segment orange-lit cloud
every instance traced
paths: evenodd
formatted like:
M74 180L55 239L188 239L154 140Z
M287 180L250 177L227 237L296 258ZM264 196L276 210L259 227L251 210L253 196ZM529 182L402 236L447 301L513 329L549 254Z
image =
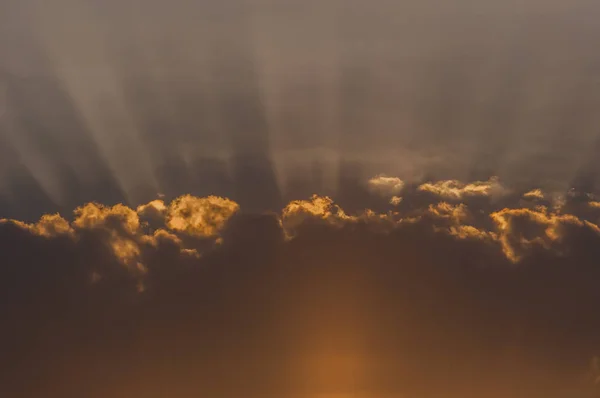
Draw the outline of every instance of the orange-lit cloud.
M59 215L56 214L52 215L43 215L38 222L34 224L28 224L20 221L14 220L0 219L0 223L11 223L29 231L34 234L48 238L64 235L69 235L73 233L73 230L70 225L69 222Z
M449 219L457 223L459 223L467 219L468 213L467 206L463 204L455 205L450 204L445 202L441 202L435 205L429 205L428 212L436 217L444 219Z
M586 228L591 230L600 237L600 228L596 225L569 214L557 214L550 211L545 207L539 207L535 209L504 209L490 215L496 226L505 255L512 261L518 261L531 248L537 246L549 250L557 247L573 228Z
M543 200L545 197L544 193L539 189L533 189L523 194L523 198L525 199L532 200Z
M342 222L351 218L330 198L314 195L308 200L299 200L290 202L282 211L281 217L284 230L289 234L293 235L295 229L300 226L305 222L313 220L323 221L332 225L338 225Z
M506 190L500 183L497 178L492 178L487 181L477 181L470 183L466 183L456 180L447 180L421 184L418 189L421 191L429 192L440 197L447 199L459 200L466 197L475 196L475 197L480 196L490 197L504 194Z
M390 202L389 203L394 206L396 206L400 205L403 199L402 197L397 196L393 196L390 200Z
M169 206L167 211L166 222L169 229L180 232L184 232L191 235L201 237L207 237L216 236L226 223L239 209L239 205L231 200L214 196L203 198L198 198L190 195L186 195L174 200Z
M471 196L492 196L506 191L496 178L487 181L467 183L451 180L423 184L417 187L417 191L427 191L454 202L441 201L436 203L419 202L411 203L412 210L405 212L391 210L402 203L399 197L392 196L389 211L379 212L369 209L350 215L329 197L314 195L310 199L293 201L284 207L278 217L285 235L292 239L303 225L317 222L326 226L340 228L351 225L364 225L374 232L386 233L410 225L427 225L435 231L460 239L475 238L499 244L506 258L517 263L529 252L536 249L559 250L564 237L574 228L586 228L598 232L598 225L577 216L540 206L532 208L520 208L517 202L515 208L502 208L492 211L455 202ZM116 258L135 273L145 274L144 253L146 247L172 246L192 257L201 255L197 247L186 244L181 237L220 240L221 233L231 218L240 211L240 205L228 199L212 196L202 198L186 195L167 203L160 199L138 206L135 210L121 204L112 206L90 203L75 209L73 222L69 222L59 215L45 215L35 224L4 220L42 237L68 236L76 241L83 233L91 234L109 247ZM369 184L376 195L391 195L405 189L400 179L380 176L370 180ZM541 199L544 195L539 189L525 193L524 198ZM597 202L589 201L587 206L595 208ZM414 200L407 191L408 200Z
M400 179L396 177L391 177L380 175L369 180L368 183L369 190L374 193L380 195L384 197L394 197L401 193L405 185L405 183Z
M586 195L579 206L569 194L561 211L525 202L520 195L499 204L467 199L470 194L489 195L487 188L466 188L478 184L456 183L465 192L448 198L418 194L418 188L404 187L401 205L347 212L330 197L316 195L289 203L278 213L248 215L239 204L225 198L183 196L169 203L161 199L133 208L123 205L107 206L91 203L76 209L71 221L58 215L46 215L33 224L12 220L0 220L0 248L3 254L0 283L8 300L0 301L0 309L10 308L9 327L30 321L32 333L43 333L43 355L29 341L15 349L16 355L46 356L90 384L94 371L78 370L85 361L97 361L108 369L117 358L141 371L142 386L153 385L156 374L178 375L181 371L154 365L166 353L176 352L219 383L243 382L247 373L255 385L268 385L276 377L295 387L308 379L320 387L344 386L347 377L370 388L408 383L417 376L435 387L440 381L431 375L429 364L460 360L449 382L469 384L474 373L498 383L497 368L507 372L517 366L520 374L529 377L527 361L559 356L562 349L580 352L585 361L600 341L584 326L597 321L595 308L600 302L596 284L600 241L600 227L576 213L594 206ZM517 360L506 362L505 347L517 347ZM224 358L235 372L214 365L215 358ZM500 363L492 372L481 366L492 358ZM2 329L13 342L20 334ZM292 375L280 370L288 360ZM56 387L53 377L48 378L45 385ZM472 361L460 362L467 352ZM341 368L328 373L329 364ZM83 355L71 346L86 348ZM323 358L323 347L332 351ZM571 321L566 332L563 319ZM264 384L255 381L264 376Z
M138 206L136 210L139 216L144 219L148 219L150 221L159 223L164 220L166 216L168 208L163 200L154 200L146 204Z
M177 248L181 254L198 258L200 254L196 247L186 247L176 234L180 233L194 237L207 238L218 238L218 234L230 217L237 212L239 206L230 200L216 197L198 198L187 195L176 199L167 206L161 199L140 206L135 210L121 204L107 206L96 203L89 203L76 209L71 224L59 214L42 216L37 223L29 224L14 220L0 220L0 223L11 223L29 232L49 239L65 235L76 241L85 236L109 248L113 256L134 275L143 276L148 272L144 260L144 252L147 247L157 248L165 245ZM93 280L98 280L102 275L98 274ZM147 221L142 222L140 217Z

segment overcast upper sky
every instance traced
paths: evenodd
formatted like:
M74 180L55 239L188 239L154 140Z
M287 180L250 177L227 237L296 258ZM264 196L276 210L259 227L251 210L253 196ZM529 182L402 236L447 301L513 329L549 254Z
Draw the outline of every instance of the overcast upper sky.
M600 6L591 1L560 2L536 0L510 1L310 1L180 1L4 0L1 7L0 78L2 98L0 192L2 214L34 218L44 211L66 210L90 200L139 204L163 194L173 197L184 193L229 195L255 209L281 206L282 200L318 193L334 194L352 177L361 180L383 172L413 181L428 178L486 179L494 175L520 187L534 182L559 192L578 184L593 191L597 169L594 159L599 124L600 58L595 47L600 30L596 22Z
M595 156L600 148L600 2L589 0L395 0L213 0L0 0L0 396L20 398L255 398L513 398L593 396L600 373L600 352L600 166Z

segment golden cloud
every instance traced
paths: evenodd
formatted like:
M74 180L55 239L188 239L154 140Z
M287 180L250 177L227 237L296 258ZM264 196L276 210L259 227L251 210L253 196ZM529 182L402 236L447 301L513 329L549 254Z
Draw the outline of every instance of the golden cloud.
M49 238L57 237L63 235L72 235L74 231L67 220L62 217L58 214L54 214L42 216L38 222L33 224L29 224L16 220L0 219L0 224L11 223L23 229L27 230L32 234Z
M138 206L136 211L140 217L153 221L163 221L166 216L168 209L166 205L163 200L153 200L147 204Z
M40 235L48 237L71 234L73 231L68 221L62 217L58 213L53 215L45 215L40 219L36 225L36 229Z
M589 206L593 208L599 208L600 210L600 202L596 201L590 201L589 203L588 201L588 206Z
M486 231L482 229L479 229L471 225L456 225L452 226L448 229L448 233L453 236L460 239L475 239L480 240L495 241L497 240L497 236L494 232Z
M398 196L394 196L390 199L389 203L394 206L396 206L400 205L403 200L403 198Z
M145 267L141 261L141 251L139 239L142 233L140 228L141 224L137 212L121 203L114 206L106 206L95 203L89 203L76 209L74 213L76 218L73 222L73 227L78 230L95 232L98 239L103 240L110 248L114 256L132 273L141 275L145 274Z
M466 184L457 180L447 180L430 183L424 183L418 187L418 191L428 192L446 199L459 200L465 197L481 196L486 197L496 196L504 194L506 190L500 183L497 177L493 177L486 181L477 181Z
M239 205L235 202L228 199L215 196L211 196L204 198L200 198L189 195L184 195L174 200L167 209L166 224L169 229L179 232L183 232L196 237L215 237L231 217L239 211Z
M492 232L484 230L468 224L471 215L466 204L460 204L455 205L445 202L429 205L426 213L433 218L434 224L434 230L440 232L444 232L459 239L475 239L492 241L496 239L496 235Z
M164 242L176 245L182 245L182 240L178 236L170 232L163 229L156 229L152 235L144 235L139 239L144 243L156 247L162 242Z
M324 196L313 195L310 200L298 200L290 202L282 211L281 217L283 228L288 236L292 236L296 228L308 220L320 220L328 223L331 225L340 225L341 222L351 219L339 206L335 204L331 198Z
M405 185L403 181L396 177L389 177L384 175L380 175L372 178L368 181L368 187L371 192L379 195L385 197L396 197L403 189Z
M519 262L531 249L540 248L560 251L563 239L574 228L590 228L600 234L598 226L575 216L541 206L533 208L506 208L486 214L482 209L472 209L464 203L443 201L433 204L423 203L405 214L393 211L379 212L370 209L351 215L346 212L329 197L314 195L309 199L292 201L281 211L279 218L284 234L290 239L297 235L302 224L316 221L335 228L351 225L367 226L370 230L384 233L423 222L436 232L448 234L458 239L474 239L496 242L510 261ZM227 223L240 209L239 205L230 199L214 196L200 198L185 194L169 203L159 199L133 209L121 204L111 206L89 203L76 209L71 223L58 214L44 215L37 223L29 224L13 220L0 220L0 223L12 223L33 234L51 239L60 236L68 236L76 240L84 233L106 245L118 261L135 274L144 275L146 271L144 260L146 250L154 250L160 247L173 247L186 256L198 257L202 256L195 244L190 245L190 238L211 239L218 243L222 238L221 233ZM453 180L423 184L416 189L454 200L471 196L492 196L505 191L495 178L484 182L463 183ZM398 192L404 185L399 179L379 176L370 181L378 193ZM543 198L541 190L532 190L523 197ZM600 207L597 202L588 202L589 207Z
M543 200L545 197L544 193L539 189L535 189L525 193L523 196L524 199L531 200Z
M456 223L460 223L464 221L468 218L468 213L467 206L464 204L453 205L446 202L441 202L434 205L429 205L428 212L432 215L438 218L444 219L448 219Z
M0 223L11 223L35 235L51 238L66 235L78 240L83 232L90 238L97 240L107 247L117 260L135 275L143 276L148 271L142 259L145 246L157 248L162 245L178 246L179 252L187 256L200 257L196 248L186 248L177 233L182 233L197 237L212 237L216 239L219 232L230 217L240 208L236 203L230 200L213 196L205 198L199 198L187 195L176 199L168 206L161 200L155 200L134 210L122 204L107 206L96 203L89 203L74 210L74 219L72 223L57 214L42 216L37 223L29 224L14 220L0 220ZM150 226L146 232L140 216L160 224Z
M134 235L139 232L140 224L139 216L136 211L122 204L118 204L111 207L95 203L89 203L76 209L74 213L76 217L73 226L80 229L107 228L113 230L118 229L127 234Z
M600 228L596 225L570 214L560 214L549 211L546 207L541 206L535 209L504 209L490 215L496 226L499 236L499 240L508 259L515 262L519 261L527 249L536 246L550 249L561 242L566 235L567 227L571 226L578 227L587 227L593 229L596 233L600 233Z

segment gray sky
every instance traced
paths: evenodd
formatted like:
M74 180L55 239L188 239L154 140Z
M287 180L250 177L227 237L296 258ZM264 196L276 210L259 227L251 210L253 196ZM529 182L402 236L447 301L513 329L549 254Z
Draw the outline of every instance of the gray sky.
M358 184L381 172L414 182L424 178L486 179L495 174L507 183L526 186L532 183L563 192L575 183L593 191L597 172L594 157L598 143L600 88L600 61L596 46L600 31L596 23L600 7L591 1L418 1L229 1L225 2L183 1L4 0L0 20L1 113L0 208L2 215L36 216L43 211L73 207L87 201L142 203L161 193L171 197L190 192L199 195L215 193L234 197L253 209L276 208L285 200L317 193L342 195L344 184Z

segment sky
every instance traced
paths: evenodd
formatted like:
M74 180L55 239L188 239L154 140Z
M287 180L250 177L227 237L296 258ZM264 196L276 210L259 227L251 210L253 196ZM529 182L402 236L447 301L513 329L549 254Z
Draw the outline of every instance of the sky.
M600 366L600 290L600 169L595 156L600 146L600 56L597 51L599 5L590 0L371 1L309 0L140 1L136 0L3 0L0 4L0 320L0 395L12 397L126 397L321 398L538 397L593 396Z

